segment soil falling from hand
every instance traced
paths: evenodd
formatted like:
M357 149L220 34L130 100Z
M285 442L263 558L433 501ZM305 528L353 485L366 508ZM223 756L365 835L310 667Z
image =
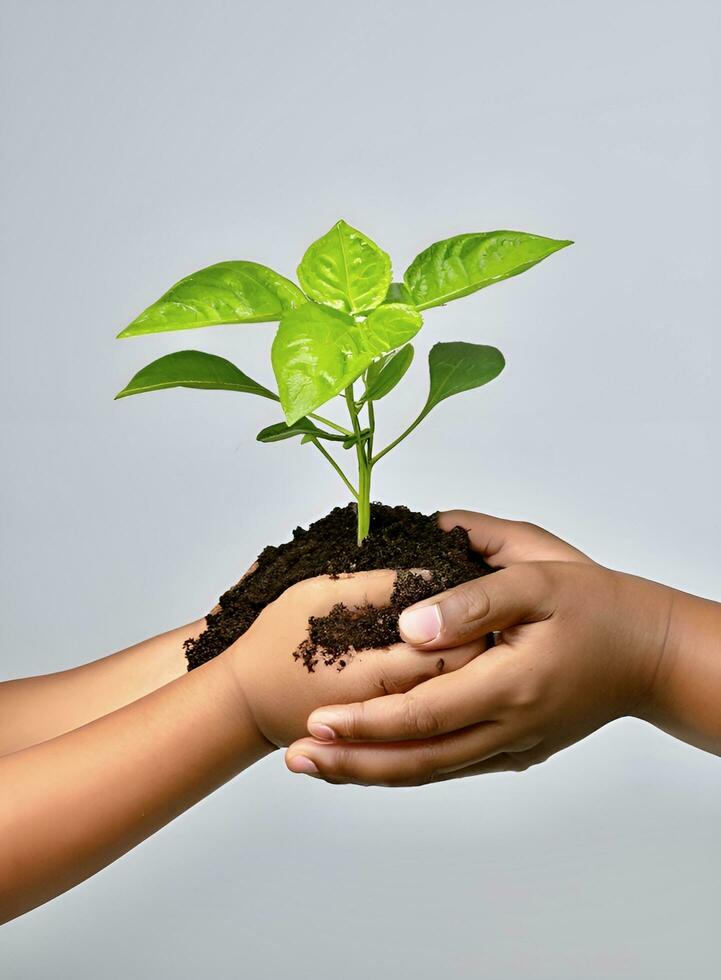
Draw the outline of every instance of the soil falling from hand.
M297 527L290 542L266 548L259 555L256 569L220 597L219 606L206 617L206 630L197 638L184 642L189 671L222 653L249 628L262 610L295 583L311 577L381 569L396 569L399 573L388 608L367 606L355 611L338 604L326 616L310 618L308 637L294 655L311 673L318 664L343 669L356 650L386 647L400 640L397 615L410 604L491 571L480 555L471 550L465 529L458 527L446 533L437 526L437 515L423 515L402 506L371 505L370 536L359 546L356 541L356 512L353 504L334 510L305 529ZM411 569L422 569L430 573L429 578L407 572Z

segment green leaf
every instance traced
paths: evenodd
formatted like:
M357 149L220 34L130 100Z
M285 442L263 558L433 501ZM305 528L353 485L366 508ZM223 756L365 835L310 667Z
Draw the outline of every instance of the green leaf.
M420 315L409 306L386 306L374 311L364 322L358 323L346 313L315 303L307 303L303 307L289 312L282 319L272 346L272 362L287 423L291 425L342 391L364 371L376 357L403 344L417 333L422 321Z
M311 299L335 309L351 313L358 313L373 309L381 303L387 294L391 281L391 264L389 256L367 237L341 219L327 233L308 248L298 268L298 277L304 291Z
M216 264L188 276L173 286L156 302L149 307L118 335L119 338L168 331L172 331L224 324L278 321L287 310L301 306L306 300L300 289L293 283L267 267L253 262L243 261L228 261Z
M462 392L483 386L498 376L505 366L505 360L501 352L495 347L462 342L436 343L429 353L430 388L426 403L417 420L424 419L434 407L444 400Z
M115 397L119 399L131 395L169 388L180 387L227 390L251 393L276 401L280 400L277 395L252 379L226 359L199 351L187 350L166 355L142 368Z
M422 316L414 307L403 304L385 304L372 311L361 326L364 330L367 338L366 343L376 350L376 355L395 349L408 341L420 330L423 322Z
M312 419L302 418L290 426L283 422L276 423L265 428L259 432L256 438L259 442L268 443L280 441L298 436L303 436L302 442L307 442L313 439L320 439L343 442L346 437L342 434L328 432L316 426Z
M366 377L366 389L361 401L378 401L394 389L403 377L412 363L415 351L410 343L401 348L372 363L367 370Z
M391 304L402 303L406 305L414 305L410 292L404 283L400 282L392 282L384 299L382 304Z
M440 305L467 295L492 284L522 273L555 252L573 243L567 240L557 240L515 231L494 231L492 232L463 234L435 243L418 255L405 272L404 281L416 306L422 310Z

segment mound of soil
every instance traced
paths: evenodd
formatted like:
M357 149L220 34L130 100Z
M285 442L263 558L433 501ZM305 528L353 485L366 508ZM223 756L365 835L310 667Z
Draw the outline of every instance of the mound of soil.
M356 513L354 504L335 509L305 529L297 527L290 542L265 548L258 558L255 570L221 596L217 608L206 617L206 630L197 638L184 642L189 671L222 653L249 628L263 609L296 582L312 577L387 568L399 571L390 606L383 608L368 606L356 611L337 604L327 616L310 618L308 639L293 654L311 673L319 663L343 670L355 649L382 648L399 641L398 616L410 604L491 571L481 557L470 549L467 532L460 526L447 533L439 529L435 515L425 515L401 506L394 507L376 503L371 506L370 536L359 546L356 540ZM410 573L409 568L430 571L430 579Z

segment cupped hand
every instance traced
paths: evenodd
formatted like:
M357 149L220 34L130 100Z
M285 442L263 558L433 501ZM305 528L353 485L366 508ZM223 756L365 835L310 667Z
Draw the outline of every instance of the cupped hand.
M233 675L262 735L275 746L285 746L305 733L308 715L322 704L364 701L388 693L405 692L417 684L462 666L484 648L483 640L474 640L442 656L431 657L406 643L398 643L386 649L358 651L349 656L345 667L326 666L321 660L310 673L301 660L294 659L293 654L307 637L309 617L326 615L337 602L354 609L369 603L376 606L388 605L395 578L394 571L381 570L331 578L324 576L306 580L291 587L265 608L247 632L226 651ZM297 771L313 771L305 762L297 763Z
M295 771L317 770L328 781L389 785L415 785L462 776L529 768L619 716L634 713L647 696L663 651L670 613L671 589L599 566L578 550L538 527L459 510L441 514L440 523L446 531L457 525L467 527L472 545L497 571L409 608L400 619L402 637L430 659L473 643L491 631L498 633L497 645L448 675L432 678L408 691L370 701L329 705L310 714L308 729L313 737L298 741L287 751L287 764Z

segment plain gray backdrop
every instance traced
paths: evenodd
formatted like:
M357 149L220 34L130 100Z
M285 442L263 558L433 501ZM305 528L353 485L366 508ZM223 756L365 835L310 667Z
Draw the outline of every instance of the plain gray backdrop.
M257 444L254 433L277 418L268 402L230 393L174 391L113 403L112 396L140 366L170 350L194 347L227 356L267 383L273 325L245 325L115 342L114 334L177 278L221 259L252 258L291 276L306 246L342 215L390 250L398 274L427 243L461 232L514 227L578 243L525 275L428 315L409 380L381 406L381 431L394 435L425 398L425 352L438 338L480 341L501 346L509 365L500 381L441 406L378 470L374 497L427 510L460 505L546 525L605 563L715 598L721 597L719 326L719 9L713 0L462 2L104 2L2 0L2 348L0 390L2 556L1 675L8 678L73 666L199 616L265 546L345 500L342 486L307 446ZM286 773L280 753L249 771L95 878L0 931L0 972L5 980L153 977L476 978L555 980L716 978L721 970L721 762L630 719L610 726L534 770L406 791L334 787Z

